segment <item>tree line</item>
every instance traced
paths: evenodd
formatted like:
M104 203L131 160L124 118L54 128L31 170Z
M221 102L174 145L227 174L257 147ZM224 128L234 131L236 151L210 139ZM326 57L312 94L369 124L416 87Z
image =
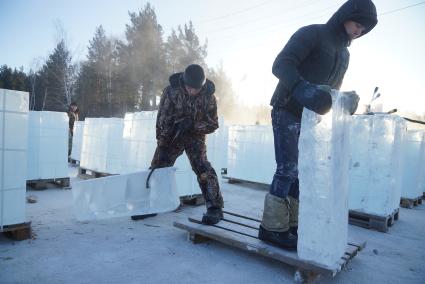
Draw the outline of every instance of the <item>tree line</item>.
M27 74L21 69L13 69L5 65L0 67L0 88L26 91L30 93L30 110L66 111L71 102L76 102L80 109L81 117L121 117L127 112L156 109L158 101L163 89L168 83L168 78L171 73L183 71L186 66L193 63L200 64L206 70L208 78L215 82L219 111L224 113L234 105L234 95L230 80L224 71L222 64L213 68L207 66L205 59L207 55L207 42L201 43L191 22L172 30L171 34L165 39L162 26L158 22L154 8L149 3L137 12L129 12L130 22L125 28L125 40L108 37L102 25L97 27L93 37L89 42L87 58L80 62L73 62L72 55L64 39L60 40L39 70L30 70Z

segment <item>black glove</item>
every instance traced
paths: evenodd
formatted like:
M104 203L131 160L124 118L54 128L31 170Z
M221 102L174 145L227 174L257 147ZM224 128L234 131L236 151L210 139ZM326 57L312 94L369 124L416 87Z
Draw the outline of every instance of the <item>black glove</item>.
M175 139L182 136L188 132L193 129L194 122L190 117L186 117L176 123L175 128L176 129L175 133Z
M313 84L303 80L301 80L296 86L293 91L293 97L304 107L321 115L325 114L330 110L332 106L331 87L327 85L323 85Z
M359 97L355 91L350 91L352 92L343 92L341 95L341 102L343 109L347 111L350 115L352 115L356 112L360 98Z

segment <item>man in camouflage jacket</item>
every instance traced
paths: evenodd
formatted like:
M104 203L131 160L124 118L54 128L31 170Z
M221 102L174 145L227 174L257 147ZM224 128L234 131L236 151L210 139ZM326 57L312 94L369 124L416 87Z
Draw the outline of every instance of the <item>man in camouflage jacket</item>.
M196 175L203 195L206 201L207 211L203 216L202 223L210 225L218 223L223 215L222 211L223 203L216 172L207 159L206 150L206 134L212 133L219 127L218 123L216 99L214 95L215 89L214 83L206 78L201 66L194 64L187 67L183 73L172 74L169 79L170 85L164 89L160 102L156 125L157 147L151 164L152 168L173 166L177 158L185 151L189 159L192 168Z

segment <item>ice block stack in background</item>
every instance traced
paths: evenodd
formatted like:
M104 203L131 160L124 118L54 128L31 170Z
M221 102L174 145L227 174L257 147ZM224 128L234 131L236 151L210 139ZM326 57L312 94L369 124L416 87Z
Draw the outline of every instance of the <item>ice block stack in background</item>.
M274 147L272 126L255 125L257 126L229 126L228 143L227 176L232 178L237 179L261 183L270 184L272 180L276 165L275 166Z
M84 121L75 121L74 123L74 127L72 140L72 144L71 159L78 161L82 160L81 159L81 154L83 139L84 125Z
M402 193L400 197L410 199L415 199L423 196L423 189L421 185L424 173L425 172L421 172L421 168L425 162L423 151L425 150L424 142L424 131L418 130L408 130L403 142L402 153L402 171L400 172L402 176Z
M348 212L347 203L348 195L349 125L350 117L343 113L338 99L334 105L331 112L324 116L320 116L309 110L304 109L299 144L299 171L300 193L299 221L298 234L298 254L300 258L333 267L344 255L347 243L348 225Z
M28 138L27 125L28 127L29 95L27 92L23 92L0 89L0 131L1 135L0 140L0 230L3 226L25 223L25 201L26 181L27 159L27 146Z
M420 190L422 190L423 194L424 197L425 195L425 131L423 131L423 142L421 146L420 154L421 158L421 161L419 165L418 172L418 182Z
M211 163L215 170L218 176L220 176L221 171L223 168L227 168L228 139L228 135L229 127L224 124L224 119L220 118L219 121L219 128L214 133L207 135L207 155L208 159Z
M402 169L402 144L406 129L405 121L400 117L393 115L359 115L353 117L350 133L351 148L350 149L351 156L350 165L350 186L349 209L375 215L383 216L387 216L393 213L399 206L401 191L401 177L400 173Z
M119 118L86 118L83 133L83 143L81 153L80 167L86 169L102 173L117 174L121 172L122 154L122 143L124 123L123 119Z
M68 115L64 112L36 111L29 111L28 126L28 155L27 180L34 180L51 179L68 177L68 134L69 130L68 121Z
M126 114L124 120L123 145L122 173L129 173L150 168L151 161L156 148L156 123L157 111L142 111L144 112L128 113Z

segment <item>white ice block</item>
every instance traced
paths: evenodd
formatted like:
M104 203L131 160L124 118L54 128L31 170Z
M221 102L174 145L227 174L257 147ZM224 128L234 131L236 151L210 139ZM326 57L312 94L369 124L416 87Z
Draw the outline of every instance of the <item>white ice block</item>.
M175 168L170 167L155 170L151 176L149 182L150 188L146 188L146 180L149 173L149 170L128 174L111 176L84 181L74 184L72 189L75 215L79 221L101 219L126 216L168 212L176 209L180 203L176 188L175 173Z
M81 154L80 167L91 170L103 173L116 174L121 172L122 161L124 120L120 118L86 118L85 121L83 135L83 142L81 150Z
M124 120L123 151L123 160L122 173L129 173L142 170L149 168L157 145L156 136L156 123L157 111L142 111L144 112L130 113L126 113ZM177 191L180 196L187 196L201 193L200 189L198 185L196 176L191 169L190 163L185 153L183 153L175 162L176 171Z
M271 125L257 125L255 126L230 126L228 132L228 146L227 169L227 176L232 178L249 181L267 184L271 184L276 167L274 152L273 130Z
M25 201L27 158L28 112L29 104L28 106L29 94L26 92L14 91L10 90L0 89L0 185L0 227L8 225L19 224L25 222Z
M207 155L208 159L217 173L218 177L220 177L222 168L227 168L228 139L228 135L229 127L225 126L224 119L220 118L219 121L219 128L214 133L207 135Z
M299 163L300 201L299 212L298 245L297 251L300 258L331 267L334 267L344 254L347 245L348 215L347 201L348 197L348 169L349 133L348 129L350 117L344 113L338 99L334 104L330 113L321 116L307 109L303 111L301 131L299 143Z
M423 131L423 142L421 146L420 155L420 161L418 171L418 180L419 190L422 190L423 193L425 193L425 131Z
M401 173L402 175L402 192L401 197L405 198L414 199L420 197L422 197L423 193L421 186L421 180L423 173L421 173L421 163L425 163L423 156L424 145L425 141L423 140L424 132L421 130L409 130L406 134L403 144L402 153L403 151L403 159L402 163L403 165Z
M28 143L28 149L27 156L28 160L27 169L27 180L36 180L58 178L63 178L68 176L68 138L69 132L68 115L64 112L36 111L29 111Z
M71 159L78 161L82 160L81 159L81 150L83 141L84 121L75 121L74 126L73 136L72 140L72 144Z
M353 117L350 133L350 139L351 143L350 152L351 154L349 176L350 180L349 201L349 209L375 215L386 216L393 213L399 206L401 191L402 151L402 143L406 127L405 121L400 117L393 115L358 115Z

